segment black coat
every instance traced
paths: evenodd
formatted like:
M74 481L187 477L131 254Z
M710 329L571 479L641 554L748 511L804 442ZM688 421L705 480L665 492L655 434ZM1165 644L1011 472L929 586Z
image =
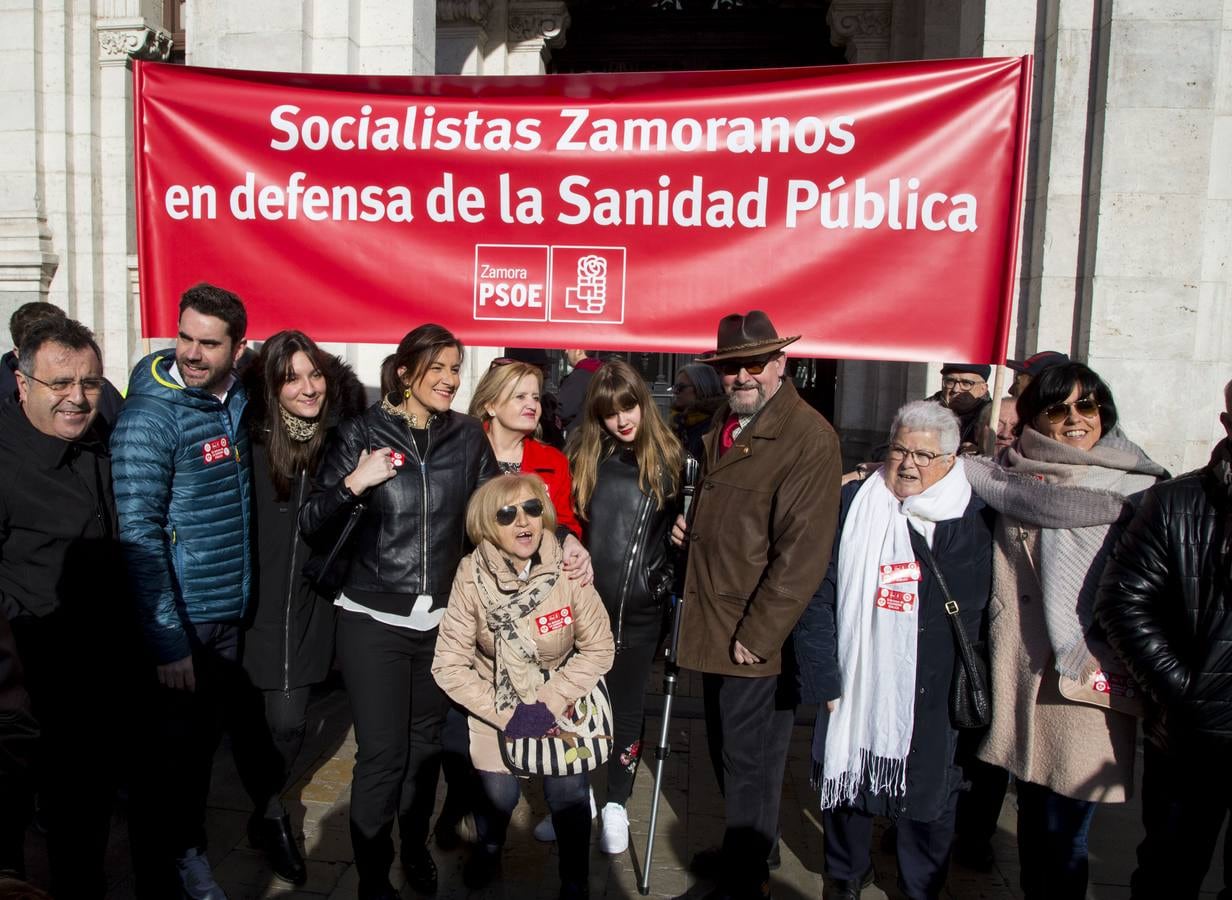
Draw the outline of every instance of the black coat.
M452 411L432 417L423 459L404 420L385 411L379 402L340 426L326 453L314 488L300 514L300 527L313 544L347 518L359 502L343 481L357 466L361 451L390 447L404 455L405 463L392 478L364 493L364 508L347 543L348 565L342 581L343 593L363 592L363 605L399 615L409 614L417 595L432 595L434 610L447 604L456 569L466 549L465 510L473 490L500 472L487 436L477 419Z
M648 628L662 623L665 599L672 586L673 576L668 537L679 507L670 497L664 508L659 509L654 495L642 493L637 462L631 449L619 448L600 463L584 530L595 574L595 587L610 615L612 630L618 649L624 646L625 631L643 633Z
M309 473L300 471L285 499L277 497L265 443L266 425L265 391L259 367L250 366L243 377L250 398L246 413L252 440L253 501L252 508L252 539L255 543L256 585L242 642L241 660L254 685L265 690L288 690L321 682L327 677L332 662L335 616L331 592L321 589L302 571L312 551L300 533L297 519L313 483ZM338 422L358 415L364 407L364 389L348 365L332 356L323 370L331 399L330 434Z
M25 616L42 617L61 610L84 627L115 627L132 613L127 603L111 477L111 461L105 441L96 425L78 441L68 441L37 431L15 399L0 400L0 611L12 621Z
M1096 602L1096 615L1114 649L1153 703L1146 721L1146 736L1162 748L1180 750L1225 750L1232 746L1232 585L1224 545L1229 536L1229 500L1210 466L1148 488L1131 522L1122 532L1103 573Z
M854 806L872 814L930 822L941 815L961 780L961 770L954 764L959 732L949 721L949 695L957 657L954 635L944 610L945 599L928 565L921 565L920 595L913 728L906 770L906 791L902 800L891 803L885 795L860 794ZM813 745L814 766L822 764L829 716L823 703L839 697L841 688L837 642L836 601L837 561L848 510L861 482L852 482L842 489L839 525L827 574L793 634L803 701L820 704ZM931 549L961 610L960 616L972 642L986 638L988 597L991 590L993 511L974 495L961 518L937 523ZM923 537L910 528L913 548L923 544Z

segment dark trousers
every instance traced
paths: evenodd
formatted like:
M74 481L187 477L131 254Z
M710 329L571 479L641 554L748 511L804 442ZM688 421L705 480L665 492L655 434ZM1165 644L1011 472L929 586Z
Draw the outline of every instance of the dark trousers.
M157 684L151 675L140 775L134 780L131 828L139 896L157 900L178 895L178 880L172 863L189 849L205 847L204 821L214 755L224 731L229 735L240 780L251 797L271 796L279 790L283 773L282 759L270 738L261 694L238 661L239 625L232 623L194 624L189 632L196 685L193 691L174 690Z
M705 674L703 680L708 737L725 801L726 825L722 851L726 874L736 894L756 892L769 878L767 858L777 837L783 778L794 715L789 689L780 689L778 676L744 677Z
M1020 881L1026 900L1085 900L1088 880L1088 857L1087 838L1096 803L1064 797L1045 787L1018 780L1016 784L1018 803L1018 840L1021 871Z
M448 702L430 674L437 631L424 632L383 624L364 614L343 611L338 619L337 648L354 720L357 748L351 793L350 823L361 894L383 889L393 858L392 824L397 817L402 847L421 847L426 842L440 768L441 730Z
M972 847L987 845L995 834L1008 785L1009 776L1007 771L978 759L974 753L987 731L969 729L960 731L956 763L962 768L964 779L970 787L959 795L957 811L956 829L959 842Z
M903 818L896 819L896 855L899 873L899 887L907 900L934 900L939 897L946 881L951 846L953 842L958 794L951 794L943 813L936 819L926 822ZM874 817L849 806L823 812L826 880L860 881L870 869Z
M105 892L104 863L113 798L118 781L117 769L124 757L122 742L128 740L126 724L120 720L116 704L129 690L126 660L112 657L121 649L99 630L58 612L44 618L19 618L11 622L18 654L24 666L25 682L41 732L34 768L34 779L48 831L48 850L53 894L58 898L102 898Z
M642 754L645 719L645 701L647 680L653 664L661 631L660 623L656 619L647 628L631 631L626 627L624 635L626 645L617 651L611 670L605 675L613 709L614 747L608 765L607 801L625 805L631 795L635 776Z
M550 811L557 838L561 885L585 886L588 881L588 863L591 826L588 774L566 776L545 776L542 780L545 799ZM480 771L477 776L482 786L483 798L478 805L477 820L480 841L489 851L498 851L504 844L510 819L520 797L520 780L512 774Z
M309 685L286 690L262 690L264 712L271 742L277 751L282 762L282 774L275 793L270 796L253 798L256 811L271 817L280 816L284 811L280 797L288 784L294 763L303 745L306 733L306 714L310 691Z
M1190 756L1179 758L1157 747L1149 740L1144 743L1144 763L1142 800L1145 837L1137 849L1138 867L1131 878L1131 896L1136 900L1166 897L1170 900L1189 900L1197 897L1209 866L1219 832L1232 804L1232 776L1227 775L1227 761L1213 756L1204 760ZM1218 900L1232 899L1228 879L1232 872L1232 861L1229 857L1229 842L1225 840L1224 853L1225 885Z
M478 797L481 793L476 772L470 759L468 714L465 709L449 701L441 734L441 766L447 785L447 793L435 827L437 835L446 834L447 841L464 816L475 811Z

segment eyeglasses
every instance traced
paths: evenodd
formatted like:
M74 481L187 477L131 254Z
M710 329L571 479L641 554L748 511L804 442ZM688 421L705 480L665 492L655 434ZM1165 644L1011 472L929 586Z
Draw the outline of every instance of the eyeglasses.
M502 526L507 526L513 523L517 516L518 505L512 504L499 508L496 512L495 517L498 524ZM533 498L522 503L521 508L527 515L533 518L538 518L542 516L544 508L542 501Z
M961 379L948 377L942 379L942 387L948 389L956 389L961 392L968 392L972 390L976 387L987 383L982 379Z
M714 363L715 367L724 375L738 375L742 369L750 375L756 376L762 373L766 367L777 358L779 354L747 359L739 359Z
M1091 396L1076 400L1072 403L1061 402L1053 404L1045 408L1042 412L1050 424L1059 424L1067 418L1071 407L1078 416L1089 419L1094 418L1099 414L1100 407L1098 401Z
M677 394L682 393L687 390L693 389L694 385L687 383L676 382L672 387L672 391Z
M105 381L102 377L88 377L75 380L67 379L60 379L50 382L45 381L34 376L22 374L26 377L45 386L54 394L60 396L68 395L76 384L80 386L84 394L96 394L102 391Z
M910 458L918 468L926 468L931 465L933 461L941 457L952 455L948 453L935 453L924 450L912 450L896 444L891 444L888 449L887 454L888 459L895 462L900 462Z

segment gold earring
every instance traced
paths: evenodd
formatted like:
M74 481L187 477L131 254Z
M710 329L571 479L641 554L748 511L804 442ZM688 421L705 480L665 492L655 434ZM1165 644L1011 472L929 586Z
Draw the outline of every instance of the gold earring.
M412 390L408 387L403 390L403 395L405 399L409 399L412 395Z

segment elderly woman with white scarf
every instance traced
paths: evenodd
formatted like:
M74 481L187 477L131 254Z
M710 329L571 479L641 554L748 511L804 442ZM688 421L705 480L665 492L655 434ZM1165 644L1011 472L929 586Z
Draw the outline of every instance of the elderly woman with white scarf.
M1167 474L1116 428L1117 412L1109 387L1086 365L1071 362L1044 370L1018 397L1018 438L997 463L966 459L967 474L975 493L997 512L989 639L993 721L978 753L979 758L1009 771L1016 779L1021 884L1027 900L1083 900L1088 878L1087 837L1096 802L1125 802L1132 790L1137 721L1133 714L1133 688L1094 625L1093 602L1103 567L1131 498Z
M945 609L946 597L932 566L940 567L969 639L976 642L983 627L991 576L991 515L971 490L959 458L960 426L953 413L935 403L920 400L901 407L892 424L886 465L843 489L838 534L827 575L794 633L805 701L825 702L816 725L812 753L824 819L826 900L854 900L872 879L871 850L873 815L886 815L896 820L899 887L910 900L930 900L940 895L948 865L961 772L954 760L959 736L949 717L949 697L958 651Z

